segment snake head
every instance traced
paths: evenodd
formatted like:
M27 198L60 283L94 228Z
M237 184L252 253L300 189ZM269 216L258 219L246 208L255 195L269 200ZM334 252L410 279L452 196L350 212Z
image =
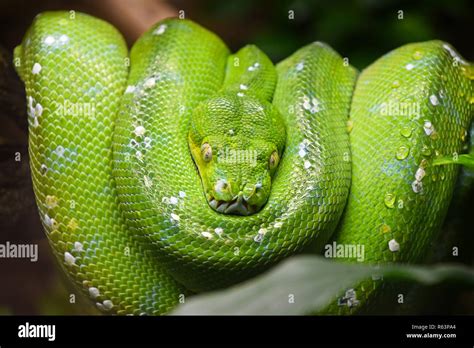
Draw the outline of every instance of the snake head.
M234 94L227 93L215 97L201 103L193 113L188 137L188 141L192 156L199 173L206 198L210 207L219 213L239 215L250 215L259 212L267 201L271 191L272 179L278 168L286 140L286 134L283 120L278 112L270 103L248 96L240 97Z

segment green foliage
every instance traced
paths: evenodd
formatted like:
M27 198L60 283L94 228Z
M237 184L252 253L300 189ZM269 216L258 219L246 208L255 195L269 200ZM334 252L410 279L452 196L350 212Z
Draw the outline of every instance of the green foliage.
M207 0L202 7L194 9L193 18L200 18L202 23L219 32L234 51L248 43L254 43L265 52L276 62L288 56L297 49L315 40L326 42L345 57L349 57L351 64L359 69L363 69L378 57L395 48L410 42L424 41L438 39L450 42L468 59L473 59L473 48L469 35L461 35L471 31L472 16L474 12L472 8L473 3L467 0L453 1L373 1L369 0L351 1L315 1L307 0L259 1L228 1ZM294 19L289 19L289 11L294 11ZM403 11L401 18L399 11Z
M433 163L435 165L455 164L459 164L471 169L474 169L474 152L472 152L468 154L463 154L458 156L452 157L454 156L448 157L443 157L435 159Z
M435 266L387 265L376 267L370 265L342 263L331 261L319 256L297 256L287 260L272 270L251 280L228 289L196 296L177 309L173 314L182 315L203 315L207 314L220 315L280 315L284 314L289 315L307 314L321 310L346 291L360 282L371 277L382 277L386 281L406 281L428 286L438 284L453 283L457 286L474 289L474 270L462 265L448 264L440 264Z

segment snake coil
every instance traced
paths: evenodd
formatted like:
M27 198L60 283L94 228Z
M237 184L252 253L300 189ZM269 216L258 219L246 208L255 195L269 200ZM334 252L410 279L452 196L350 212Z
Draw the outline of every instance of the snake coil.
M327 45L319 42L307 45L275 66L256 46L246 46L233 55L217 36L189 20L167 19L156 24L135 43L129 55L122 36L110 24L82 13L51 12L38 15L15 52L18 73L25 83L30 132L29 149L34 190L41 219L53 250L68 273L103 312L122 314L165 314L189 294L226 286L258 274L284 258L302 251L320 252L329 239L343 245L365 245L365 262L420 262L438 233L451 197L458 170L455 165L432 166L433 159L462 151L474 112L471 68L450 45L439 41L409 44L386 54L360 74ZM356 289L360 307L369 304L381 281L371 280ZM352 309L335 305L329 312L346 313Z

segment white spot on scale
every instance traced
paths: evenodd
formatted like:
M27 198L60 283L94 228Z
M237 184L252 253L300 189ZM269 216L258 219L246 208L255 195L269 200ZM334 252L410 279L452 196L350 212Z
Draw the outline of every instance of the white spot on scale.
M146 174L144 177L144 185L148 188L150 188L152 185L152 181Z
M172 220L177 221L181 220L180 219L179 215L175 214L176 213L171 213L171 215L170 215Z
M84 251L83 248L83 244L79 242L75 242L74 245L74 249L72 250L78 252L82 252Z
M46 37L44 41L45 44L47 45L51 45L55 42L55 38L52 36L50 35Z
M439 101L437 97L435 96L437 95L431 95L429 98L430 101L432 105L437 106L439 103Z
M248 90L248 86L244 85L245 84L240 84L240 89L243 90Z
M304 66L304 63L302 62L298 63L296 66L296 70L299 71L303 70Z
M161 35L166 31L167 27L166 23L161 25L152 33L155 35Z
M35 63L33 66L32 70L32 74L39 74L40 70L41 72L42 67L39 63Z
M63 147L59 145L55 150L55 154L56 153L58 157L63 157L63 156L65 152L65 151L64 147Z
M215 228L214 232L218 235L220 236L223 232L223 229L220 227L216 227L218 228Z
M262 234L258 233L254 238L254 241L258 243L261 243L263 240L264 234Z
M135 128L134 132L136 136L142 136L144 135L146 130L145 129L144 127L140 125Z
M45 214L44 217L44 224L48 227L52 227L53 223L53 220L47 215L49 214Z
M41 104L37 103L34 110L34 117L39 117L41 116L43 112L43 108Z
M244 96L244 93L240 92L239 93L238 91L237 96L242 97Z
M210 232L204 231L205 232L201 232L201 235L207 239L212 239L213 237L213 236Z
M64 255L64 260L66 264L70 265L74 265L76 260L74 256L68 252L65 252Z
M60 43L64 44L68 42L69 41L69 37L67 35L63 34L64 35L61 35L59 39Z
M95 299L100 296L100 294L99 289L92 287L90 287L89 290L89 296L93 299Z
M304 167L305 169L309 169L311 167L311 163L310 162L306 160L305 162L304 160Z
M28 110L27 111L29 116L33 118L33 126L36 127L39 125L38 120L37 118L42 115L43 111L43 109L42 105L38 103L33 107L34 99L30 96L28 96L27 101Z
M108 311L112 309L113 307L114 306L112 301L110 300L106 300L104 301L103 302L103 307Z
M99 290L95 287L90 287L89 290L89 296L93 299L95 299L100 296L100 294Z
M395 252L399 251L400 247L399 243L394 239L393 239L388 242L389 249L391 252Z
M423 126L425 133L425 134L429 136L430 135L434 132L435 132L435 129L433 125L430 121L425 121L424 125Z
M178 198L173 196L169 198L169 203L175 205L178 203Z
M42 164L40 168L40 171L43 175L46 174L47 170L48 172L48 167L44 164Z
M298 151L299 156L303 158L304 157L305 157L307 153L305 149L304 148L300 148L299 153Z
M420 193L423 189L423 185L421 181L416 180L412 182L412 190L416 193Z
M425 170L424 169L420 167L421 168L418 168L415 175L415 179L418 181L420 181L424 178L425 174Z
M255 71L258 67L259 69L260 64L257 62L255 63L247 69L249 70L247 71Z
M415 66L412 64L410 63L405 66L406 70L410 70L409 71L413 69Z
M154 86L155 86L156 82L154 78L150 78L146 80L144 84L145 87L150 88Z
M305 96L303 99L303 108L306 110L310 111L311 114L313 114L319 111L320 111L320 104L318 100L314 97L310 99L309 97Z
M281 228L283 224L282 222L275 222L274 227L275 228Z
M179 196L182 198L186 197L186 193L183 191L179 191Z

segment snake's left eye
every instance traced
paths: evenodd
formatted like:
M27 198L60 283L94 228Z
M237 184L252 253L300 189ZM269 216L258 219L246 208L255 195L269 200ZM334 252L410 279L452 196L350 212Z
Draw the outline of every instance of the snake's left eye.
M279 156L277 151L275 151L270 155L269 162L269 168L272 169L276 168L279 162Z
M212 158L212 148L208 143L204 143L201 147L201 153L202 157L205 162L210 162Z

